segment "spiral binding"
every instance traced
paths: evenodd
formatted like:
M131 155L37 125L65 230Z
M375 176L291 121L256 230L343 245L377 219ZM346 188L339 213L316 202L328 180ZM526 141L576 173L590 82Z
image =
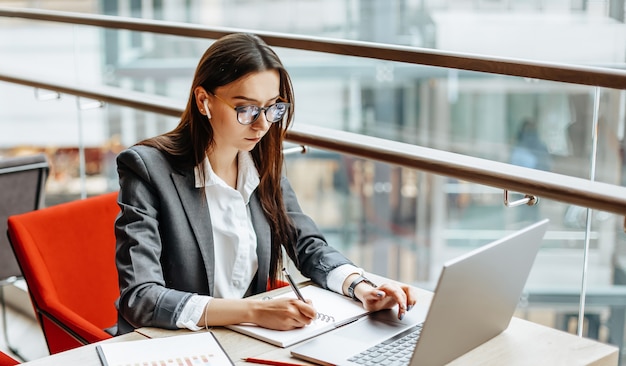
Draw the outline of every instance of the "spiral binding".
M318 312L317 315L317 319L326 322L335 322L335 318L332 316Z

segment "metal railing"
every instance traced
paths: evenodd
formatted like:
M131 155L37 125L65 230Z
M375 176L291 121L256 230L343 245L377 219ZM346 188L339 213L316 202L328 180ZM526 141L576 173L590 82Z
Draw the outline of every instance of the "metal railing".
M485 185L563 202L626 216L626 187L619 186L550 172L536 170L480 158L348 132L308 125L300 125L295 123L287 133L287 138L290 142L365 158ZM182 109L173 99L110 87L96 86L85 87L27 78L0 73L0 81L8 82L72 95L175 117L180 117Z
M115 16L20 8L0 7L0 16L110 28L198 38L215 39L234 32L250 32L259 35L267 43L272 46L350 56L448 68L553 81L620 89L626 89L626 71L622 70L536 61L453 52L431 49L367 42L336 39L221 27L213 27L194 24Z

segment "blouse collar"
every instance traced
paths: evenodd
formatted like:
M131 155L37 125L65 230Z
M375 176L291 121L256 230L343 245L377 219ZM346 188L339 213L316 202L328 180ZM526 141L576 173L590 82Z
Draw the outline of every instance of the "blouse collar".
M259 174L250 153L246 151L240 151L238 154L238 169L237 188L247 205L254 190L258 187L260 180ZM213 185L227 186L225 182L218 176L214 172L209 161L208 157L205 157L204 164L204 182L202 182L200 174L200 165L194 168L195 182L195 187L198 188L207 187Z

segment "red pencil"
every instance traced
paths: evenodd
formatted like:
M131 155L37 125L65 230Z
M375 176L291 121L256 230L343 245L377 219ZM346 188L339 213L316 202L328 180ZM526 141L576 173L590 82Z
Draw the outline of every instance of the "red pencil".
M261 364L277 366L305 366L307 365L292 363L279 361L269 360L254 358L243 358L242 360L246 362Z

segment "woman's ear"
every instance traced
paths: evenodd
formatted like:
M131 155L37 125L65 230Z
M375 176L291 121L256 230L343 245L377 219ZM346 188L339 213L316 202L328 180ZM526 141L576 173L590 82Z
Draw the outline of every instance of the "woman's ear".
M199 86L194 89L194 95L196 104L201 113L206 115L210 119L211 117L210 112L208 106L208 94L204 88L200 86Z

